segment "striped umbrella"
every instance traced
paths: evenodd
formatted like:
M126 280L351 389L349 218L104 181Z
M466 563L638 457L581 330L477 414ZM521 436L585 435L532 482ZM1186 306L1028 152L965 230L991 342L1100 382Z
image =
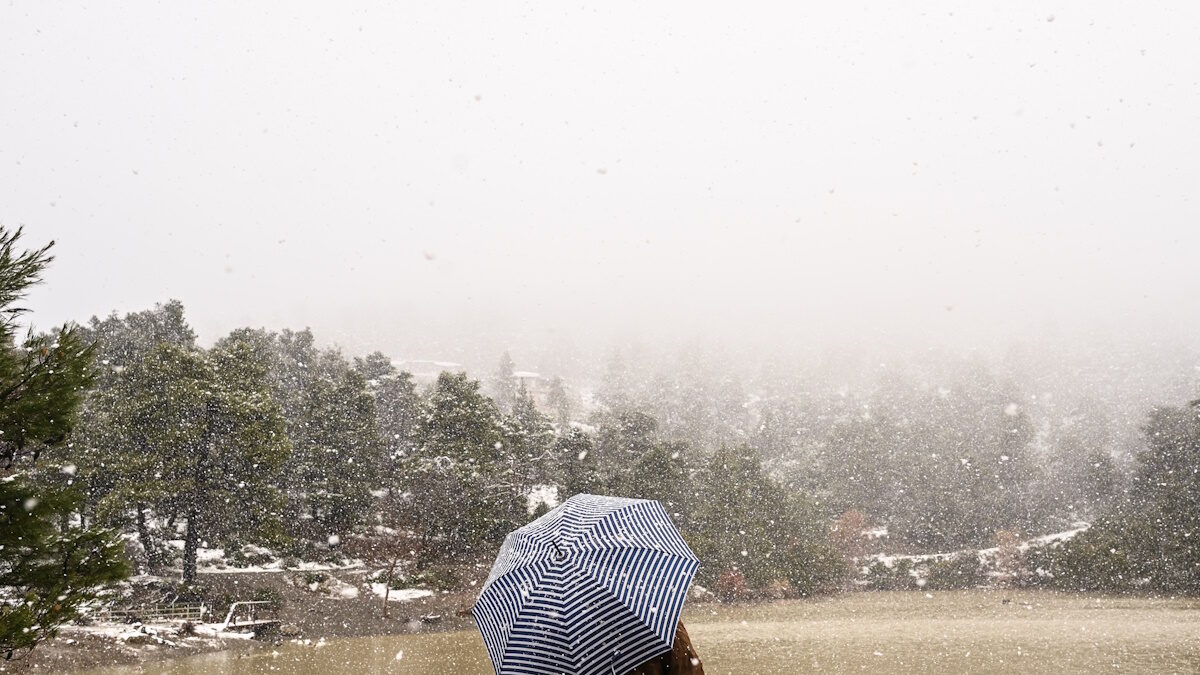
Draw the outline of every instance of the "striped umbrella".
M671 648L677 622L698 562L659 502L580 494L573 496L552 511L508 535L472 611L497 675L587 675L622 674Z

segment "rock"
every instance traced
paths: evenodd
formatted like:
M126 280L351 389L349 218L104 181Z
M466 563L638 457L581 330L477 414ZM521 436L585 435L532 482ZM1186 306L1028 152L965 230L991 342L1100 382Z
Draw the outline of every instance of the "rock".
M282 624L278 630L279 634L284 637L296 637L302 634L299 627L293 624Z

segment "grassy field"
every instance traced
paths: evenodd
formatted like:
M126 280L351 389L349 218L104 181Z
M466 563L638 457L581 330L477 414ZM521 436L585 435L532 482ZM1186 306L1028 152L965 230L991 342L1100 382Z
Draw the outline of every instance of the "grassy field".
M751 605L696 604L685 611L685 620L709 675L820 672L1022 672L1045 673L1142 672L1200 672L1200 601L1191 599L1111 598L1044 592L966 591L937 593L909 592L850 593L818 600ZM492 673L476 631L338 639L319 644L267 647L248 653L226 653L103 671L107 674L138 672L189 675L203 673L249 674L254 673L482 673Z
M1102 598L1044 592L968 591L940 593L855 593L809 602L785 602L749 607L697 606L688 613L689 628L704 659L707 673L770 673L824 671L847 672L1200 672L1200 601L1138 598Z

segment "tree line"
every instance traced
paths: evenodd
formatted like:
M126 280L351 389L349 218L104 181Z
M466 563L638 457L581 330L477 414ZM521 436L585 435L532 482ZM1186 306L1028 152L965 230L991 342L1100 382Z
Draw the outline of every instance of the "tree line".
M933 551L985 545L1000 531L1035 533L1049 523L1085 515L1096 521L1092 529L1063 546L1030 554L1029 565L1061 588L1200 591L1200 562L1194 553L1200 507L1200 423L1196 406L1154 409L1144 428L1146 443L1125 471L1105 448L1096 412L1075 425L1045 431L986 370L970 370L949 388L892 381L865 394L784 390L755 398L734 377L707 378L700 366L638 384L618 357L609 364L590 414L579 420L563 380L554 380L542 405L517 381L507 354L488 383L446 371L425 387L380 352L354 358L318 345L313 332L241 328L202 348L179 301L21 337L21 300L51 261L50 248L22 250L19 232L0 228L0 591L0 648L9 653L33 646L70 618L103 587L133 571L179 574L185 584L195 584L201 549L222 548L234 563L272 552L296 560L360 557L391 570L400 565L449 577L491 559L504 535L547 507L529 500L540 486L557 486L559 496L587 492L661 500L702 560L698 582L730 597L807 595L843 587L855 559L845 541L870 524L885 523L898 545Z

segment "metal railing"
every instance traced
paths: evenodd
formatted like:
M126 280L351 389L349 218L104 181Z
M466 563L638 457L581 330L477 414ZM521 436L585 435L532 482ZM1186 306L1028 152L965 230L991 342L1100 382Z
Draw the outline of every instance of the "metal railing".
M277 614L277 612L271 612L269 606L275 604L270 601L239 601L231 604L228 613L220 630L224 631L233 626L240 626L249 627L265 623L278 623L278 617L260 617L259 610L265 610L269 613ZM244 612L239 616L237 612L240 606Z
M202 622L211 609L202 603L158 603L135 607L122 607L106 608L95 615L100 620L124 620L133 619L145 622L150 621L183 621Z

